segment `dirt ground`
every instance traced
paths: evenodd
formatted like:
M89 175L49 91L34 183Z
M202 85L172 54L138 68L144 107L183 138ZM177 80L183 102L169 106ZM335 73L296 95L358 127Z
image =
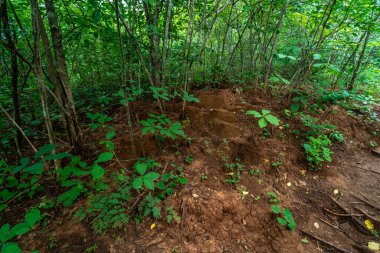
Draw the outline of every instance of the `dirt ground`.
M380 157L370 151L369 142L374 141L380 144L380 139L371 135L371 131L380 126L361 123L337 107L326 118L345 135L346 142L334 146L333 163L321 171L313 172L307 169L306 162L300 143L288 129L270 128L271 136L265 139L260 136L256 121L243 114L250 109L269 109L285 123L289 123L292 129L297 126L297 122L289 122L283 112L284 102L269 101L254 93L239 94L230 90L199 91L195 94L202 102L187 105L185 112L185 133L192 138L192 144L175 147L171 143L159 148L151 138L142 138L138 146L139 153L154 158L163 164L171 161L181 165L185 156L193 156L193 163L184 166L188 184L177 190L166 202L167 206L173 205L181 217L181 223L169 225L163 220L148 219L138 225L130 224L125 231L115 231L101 235L93 234L89 226L71 221L71 212L66 213L61 220L48 227L49 234L55 234L56 250L48 249L48 237L36 243L41 252L85 252L86 248L96 243L96 252L108 252L112 253L131 252L234 252L371 252L365 247L369 241L380 242L365 228L364 221L370 218L380 230ZM291 231L279 226L268 202L267 192L276 192L281 206L290 208L297 223L296 231ZM223 166L226 161L239 161L246 166L236 187L225 183L229 171ZM118 148L116 152L124 161L135 157L129 153L127 134L120 134L115 142ZM125 131L125 115L120 107L113 112L113 125L119 134ZM132 110L138 113L138 118L143 120L153 107L142 102L135 102ZM180 113L182 104L166 106L172 119L184 119ZM251 175L247 172L251 169L259 169L262 173ZM282 162L278 167L271 166L271 162ZM155 229L149 229L152 223L156 224ZM302 243L301 239L307 239L309 243Z

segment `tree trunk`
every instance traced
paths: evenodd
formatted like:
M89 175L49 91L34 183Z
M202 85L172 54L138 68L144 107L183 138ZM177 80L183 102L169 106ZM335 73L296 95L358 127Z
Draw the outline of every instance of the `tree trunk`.
M1 21L3 30L10 50L11 56L11 79L12 101L14 109L14 120L17 125L21 125L21 120L20 109L18 89L18 79L19 73L17 59L16 50L16 46L11 34L10 29L8 17L7 6L6 0L0 0ZM20 150L21 148L22 133L16 128L16 134L15 141L17 150L20 159L22 155Z
M58 82L61 87L62 95L62 99L64 103L65 108L69 115L67 119L68 126L70 133L69 139L74 149L79 148L81 139L80 138L80 130L76 114L75 106L71 89L65 56L63 51L62 36L61 30L58 24L58 19L56 14L53 0L45 0L45 5L52 39L55 56L56 64L56 69Z
M34 51L35 55L34 62L34 72L37 78L37 82L40 95L41 102L43 115L45 123L50 144L55 144L55 140L53 128L50 116L49 109L47 101L47 95L44 82L42 65L39 48L40 30L41 25L39 23L39 17L40 13L37 0L31 0L31 15L33 32L34 44ZM58 160L54 160L55 164L55 168L58 169L60 165Z
M353 90L355 82L355 81L357 77L358 76L362 61L364 57L364 56L367 46L370 35L370 31L368 30L366 33L366 35L363 46L362 50L359 56L359 58L356 65L350 82L348 88L349 90Z

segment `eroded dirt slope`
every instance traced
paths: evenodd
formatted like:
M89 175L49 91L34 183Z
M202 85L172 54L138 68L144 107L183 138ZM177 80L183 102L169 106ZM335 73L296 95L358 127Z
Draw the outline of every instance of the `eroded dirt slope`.
M152 139L144 138L137 147L141 155L151 156L163 164L170 162L181 164L185 156L193 156L193 162L184 168L189 182L166 201L167 206L173 205L182 218L181 223L169 225L163 220L156 221L149 219L138 225L129 225L126 231L98 236L93 234L87 226L70 222L70 214L60 223L50 228L57 236L59 252L84 252L85 248L96 242L98 252L312 252L363 252L361 246L378 239L370 234L364 225L364 220L371 217L379 229L380 212L380 158L369 151L368 144L370 140L379 142L379 138L374 137L369 133L374 126L363 125L345 114L338 108L326 118L346 135L346 143L335 147L334 163L321 172L311 172L306 169L306 163L299 140L293 138L289 130L277 128L270 128L271 136L265 139L260 136L256 122L243 114L250 109L260 110L264 108L272 110L284 123L289 123L292 128L296 127L296 123L287 121L283 114L284 107L272 101L266 103L257 93L239 95L227 90L197 92L197 97L202 101L198 104L191 104L186 107L187 126L185 132L193 140L191 145L174 148L170 145L158 148ZM271 212L267 194L268 191L277 193L281 206L291 209L297 223L297 229L293 232L278 226L275 217ZM231 160L245 165L240 179L236 186L224 183L230 171L223 166ZM119 156L125 160L133 158L130 152L126 135L118 135L116 142ZM141 103L134 103L133 108L140 120L154 110L151 106ZM126 122L122 109L114 111L113 118L118 121L115 126L118 132L124 131ZM181 113L170 112L170 118L180 119ZM262 173L250 175L248 170L258 170ZM281 166L275 167L271 166L271 162L281 162ZM181 105L173 105L174 111L180 111ZM306 237L310 243L304 244L300 241ZM149 227L154 221L157 225L153 230Z

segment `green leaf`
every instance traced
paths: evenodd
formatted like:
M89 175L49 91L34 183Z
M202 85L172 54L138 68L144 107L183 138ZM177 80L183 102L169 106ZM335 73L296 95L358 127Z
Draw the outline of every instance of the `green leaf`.
M13 242L8 242L10 243L6 243L2 246L1 251L1 253L22 253L22 252L17 243Z
M97 164L94 164L92 167L91 171L91 175L92 175L94 180L100 179L105 173L105 172L104 168Z
M104 152L100 154L96 162L100 163L102 162L106 162L112 159L113 157L113 153L109 152Z
M116 136L116 132L115 131L111 131L107 133L106 136L107 139L111 139Z
M137 177L139 178L134 179L132 184L133 188L137 190L141 188L143 183L143 178L141 177Z
M83 187L84 186L78 185L67 191L58 196L57 202L59 203L63 203L63 206L67 207L68 206L72 205L75 200L79 197L82 191Z
M277 205L272 205L271 207L272 211L276 214L280 214L282 211L281 212L281 207L280 207Z
M280 120L275 116L271 115L267 115L266 117L265 115L265 119L270 123L273 125L278 126L280 122Z
M256 118L261 118L262 116L260 113L254 110L250 110L246 112L246 115L252 115Z
M9 224L4 224L0 229L0 242L4 243L7 236L9 232L10 226Z
M144 163L139 163L141 162L137 163L136 162L135 167L136 170L140 175L144 175L145 174L147 169L147 165Z
M35 154L34 156L35 158L39 158L46 154L50 153L53 150L57 147L55 144L46 144L40 148Z
M44 166L42 162L37 162L39 163L33 164L33 165L28 167L24 169L24 171L30 173L30 174L34 174L38 175L42 174L43 170L43 166Z
M296 227L296 223L294 222L292 222L288 224L289 229L292 231L294 231Z
M278 223L282 226L286 226L287 224L286 220L282 219L284 218L278 217L277 218Z
M14 236L18 236L24 234L30 230L30 226L26 223L23 222L23 223L16 224L15 226L11 228L9 233L7 237L7 240L9 240L13 238Z
M321 59L321 55L319 54L313 54L313 59L315 60L317 60Z
M266 109L262 109L262 116L265 116L271 113L271 111Z
M292 112L297 112L299 110L300 106L299 105L294 103L294 104L291 105L290 108Z
M44 158L43 161L56 160L60 160L64 158L69 157L72 155L68 153L59 153L57 154L51 154Z
M144 184L146 187L147 188L151 190L154 190L154 181L159 178L159 174L155 172L150 172L143 177Z
M25 220L28 225L32 228L35 224L41 220L42 218L40 211L41 210L35 209L31 209L25 216Z
M265 118L261 118L258 122L259 127L261 128L265 128L267 126L267 122Z
M309 242L309 240L308 240L305 238L300 241L304 244L308 244Z

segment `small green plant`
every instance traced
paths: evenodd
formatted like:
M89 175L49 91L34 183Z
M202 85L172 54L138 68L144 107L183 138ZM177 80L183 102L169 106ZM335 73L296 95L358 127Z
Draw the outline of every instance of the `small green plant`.
M256 118L258 119L258 124L260 128L265 128L268 124L269 123L275 126L279 126L280 121L276 116L272 115L270 110L262 109L262 112L260 113L254 110L250 110L246 112L246 115L252 115Z
M242 164L237 160L236 161L236 162L227 163L225 166L229 171L229 173L227 173L228 178L224 181L229 184L235 185L240 181L241 177L241 173L244 169L244 165Z
M89 253L96 252L97 247L98 248L96 243L93 243L92 245L85 249L85 253Z
M97 113L93 114L89 112L87 112L86 115L91 121L91 122L89 125L91 130L93 131L99 128L99 127L103 127L105 124L106 123L111 121L112 119L112 118L107 116L103 114Z
M370 141L369 143L370 147L374 149L375 148L379 145L375 142L374 141Z
M174 209L173 206L171 206L167 208L166 209L167 214L166 219L167 223L170 224L173 220L177 223L181 222L181 218Z
M269 198L268 202L271 203L279 203L279 200L277 194L273 192L267 192L267 194L269 197Z
M329 139L335 141L339 143L344 143L345 141L344 137L342 133L338 131L333 131L331 134L330 132Z
M152 170L156 164L157 163L148 163L140 161L136 163L135 163L134 167L136 171L139 175L134 179L132 184L134 189L139 190L146 188L150 190L154 190L155 186L154 181L158 179L160 176L157 172L153 172L153 171L148 172L148 170Z
M209 179L208 178L208 177L205 173L201 173L200 178L202 181Z
M287 227L292 231L294 231L296 227L296 223L290 210L286 208L284 209L277 205L271 205L271 210L272 208L273 213L278 215L277 220L278 224L282 226Z
M184 159L185 163L190 164L193 162L193 157L191 156L186 156Z
M177 137L187 138L182 128L182 126L180 122L176 122L172 123L170 119L168 118L166 114L159 115L153 114L149 114L149 118L145 120L141 120L140 123L143 127L142 130L142 134L144 135L150 133L156 136L157 136L158 140L163 141L167 137L168 137L174 140L179 138Z
M308 142L304 143L304 149L306 153L306 157L308 161L311 168L316 170L320 168L325 161L331 162L332 161L331 154L333 154L334 153L330 150L329 146L331 146L331 142L326 135L322 134L317 137L318 138L310 137L308 138Z
M17 242L12 242L11 240L28 232L32 229L43 219L43 215L41 215L40 210L36 209L31 209L25 216L25 221L17 224L15 226L11 227L8 223L1 226L0 231L0 239L1 253L21 253L21 250Z
M280 161L274 161L276 162L272 162L271 165L273 167L278 167L282 165L282 162Z

